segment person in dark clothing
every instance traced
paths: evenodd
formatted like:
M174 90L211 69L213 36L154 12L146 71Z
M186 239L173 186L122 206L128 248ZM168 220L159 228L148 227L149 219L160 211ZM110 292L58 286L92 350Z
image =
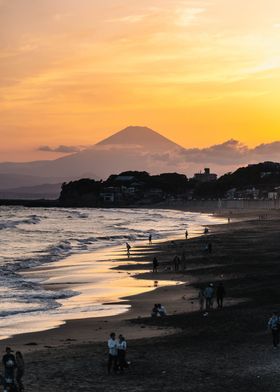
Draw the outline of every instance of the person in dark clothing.
M218 308L221 309L223 308L223 301L226 294L226 292L224 286L222 282L220 282L217 288L216 295Z
M118 348L118 363L120 371L123 372L124 368L128 367L127 366L126 355L127 346L127 343L123 335L119 335Z
M279 344L279 340L280 322L280 318L277 312L273 312L272 316L269 320L268 323L268 327L271 331L272 335L273 345L274 349L277 349Z
M153 270L154 274L156 272L158 272L158 265L159 265L157 257L154 257L153 260Z
M149 244L152 244L152 234L150 234L149 237Z
M4 387L7 391L8 386L11 390L15 389L15 370L17 366L15 357L12 353L11 347L7 347L6 350L6 354L3 356L2 361L4 368Z
M15 359L16 357L16 367L17 365L16 374L16 382L18 387L18 391L20 392L24 391L24 387L22 381L22 379L24 375L25 366L23 357L21 352L17 350L16 354Z
M188 230L186 230L185 233L185 237L187 240L188 236Z

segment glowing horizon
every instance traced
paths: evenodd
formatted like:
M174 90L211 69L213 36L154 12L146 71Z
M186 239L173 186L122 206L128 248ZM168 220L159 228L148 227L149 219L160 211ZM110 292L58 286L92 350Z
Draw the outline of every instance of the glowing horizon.
M233 139L239 140L251 147L279 140L280 115L278 110L280 73L280 51L278 43L280 38L280 4L273 0L260 0L246 4L240 0L161 0L153 3L146 1L104 0L101 5L97 0L44 0L37 2L30 0L0 0L1 44L1 78L0 83L1 105L0 130L1 134L0 161L46 159L62 155L37 150L40 145L56 146L61 145L77 146L92 145L130 124L150 127L184 147L204 147Z

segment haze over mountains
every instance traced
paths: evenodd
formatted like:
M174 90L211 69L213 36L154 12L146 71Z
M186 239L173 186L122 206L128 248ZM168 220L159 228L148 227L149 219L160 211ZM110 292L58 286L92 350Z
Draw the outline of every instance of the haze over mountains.
M205 166L209 166L219 174L232 170L241 164L245 165L252 162L257 162L265 160L279 160L280 142L263 145L250 149L234 140L230 140L222 144L202 149L186 149L175 143L149 128L130 126L89 148L58 159L46 161L47 160L22 163L14 163L10 162L0 163L0 197L15 197L34 194L34 197L41 197L45 195L57 197L61 182L85 177L98 179L99 178L106 179L110 174L128 170L145 170L152 174L175 171L192 176L195 171L200 170ZM52 184L49 188L46 184Z

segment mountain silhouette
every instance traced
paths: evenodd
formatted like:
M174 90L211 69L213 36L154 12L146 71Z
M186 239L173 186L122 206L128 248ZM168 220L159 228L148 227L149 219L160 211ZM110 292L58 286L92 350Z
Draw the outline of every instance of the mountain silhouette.
M185 149L153 130L146 127L130 126L103 140L92 147L84 150L58 159L47 161L36 161L24 163L0 163L0 189L7 189L6 183L1 184L1 175L12 175L17 179L12 187L10 183L9 189L27 185L30 186L44 184L48 183L52 184L82 178L106 179L110 174L128 170L144 170L154 174L168 171L169 172L178 170L177 164L178 160L174 158L179 156ZM25 183L28 175L28 184ZM34 176L34 183L31 181Z

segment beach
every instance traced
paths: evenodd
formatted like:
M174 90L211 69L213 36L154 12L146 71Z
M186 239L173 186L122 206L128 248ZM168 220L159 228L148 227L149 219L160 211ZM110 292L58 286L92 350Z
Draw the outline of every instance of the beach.
M209 235L176 242L176 248L170 246L170 242L154 245L153 249L160 262L159 273L143 272L137 279L177 282L175 284L129 297L130 311L111 317L91 318L68 321L58 328L43 332L19 335L1 342L3 349L7 344L24 352L26 361L25 385L31 391L89 391L94 390L165 391L199 391L206 390L225 391L248 390L248 385L255 391L273 391L280 387L277 374L278 351L272 350L271 337L266 331L267 320L273 310L279 306L279 256L280 248L279 235L280 219L276 212L269 220L260 221L256 219L211 227ZM129 344L128 357L132 364L123 375L106 375L107 350L106 342L111 331L124 334ZM204 317L198 310L197 294L200 287L212 282L216 285L221 279L225 285L227 293L225 307L222 311L214 310ZM187 258L186 270L178 273L168 270L173 255L182 251L184 246ZM147 254L141 249L142 258L131 256L130 263L115 267L130 272L134 269L147 268ZM169 316L153 321L150 316L151 309L154 303L164 303ZM207 240L213 244L213 253L207 256L201 249ZM147 252L151 252L151 247L147 247Z

